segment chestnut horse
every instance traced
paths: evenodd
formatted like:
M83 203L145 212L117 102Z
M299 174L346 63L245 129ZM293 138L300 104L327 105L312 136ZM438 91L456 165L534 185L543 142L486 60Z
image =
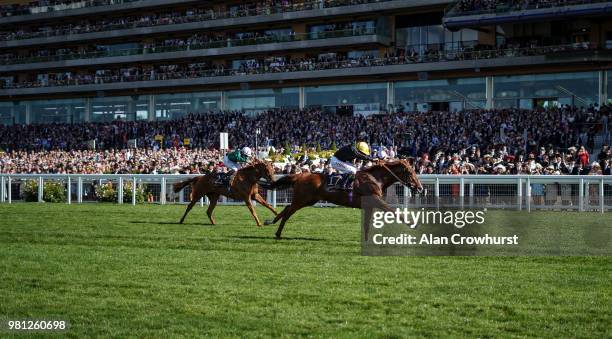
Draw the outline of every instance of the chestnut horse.
M383 199L385 190L394 183L399 182L418 192L422 192L423 188L413 168L407 160L403 159L395 162L383 162L358 172L355 177L352 191L330 191L326 189L326 182L324 174L305 173L285 176L272 184L270 189L276 189L292 187L293 191L292 203L276 216L273 221L266 221L266 226L282 220L276 232L276 238L280 239L286 221L297 211L305 207L313 205L321 200L348 207L362 208L362 198L366 197L372 202L372 207L388 211L392 210ZM371 207L366 209L368 221L371 214ZM364 227L364 234L367 240L368 227Z
M174 192L176 193L182 190L185 186L191 185L192 191L190 197L190 202L180 222L183 223L185 218L192 208L199 200L205 196L209 198L209 205L207 210L207 214L211 224L215 225L215 220L212 215L213 211L216 206L218 200L221 195L237 200L241 200L245 202L256 222L258 227L262 226L253 206L251 201L254 200L266 207L276 215L278 214L274 209L258 192L258 181L263 178L269 183L273 182L274 171L271 164L258 160L254 160L251 164L239 169L236 173L231 183L231 189L215 184L216 174L208 174L192 178L173 185Z

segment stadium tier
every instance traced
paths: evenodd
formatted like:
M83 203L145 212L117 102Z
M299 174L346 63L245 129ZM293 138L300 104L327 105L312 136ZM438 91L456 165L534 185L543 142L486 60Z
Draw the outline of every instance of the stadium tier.
M256 146L274 146L277 151L262 156L284 162L283 154L311 153L278 171L325 170L312 157L325 156L327 151L362 139L375 146L378 155L415 157L419 173L609 174L609 128L612 31L608 1L464 0L455 3L447 0L185 1L146 0L46 1L17 3L13 0L0 7L0 125L1 170L5 172L61 173L66 172L109 173L199 173L215 168L219 159L219 131L230 132L230 147Z
M301 109L317 107L325 111L364 115L408 111L554 107L564 105L586 107L608 103L612 30L607 1L488 1L464 0L456 3L446 0L241 1L166 1L162 0L40 1L35 2L7 0L0 9L0 123L7 124L102 122L116 120L174 120L193 112L218 111L239 111L251 113L280 108ZM532 13L538 13L537 20L525 20ZM498 18L500 22L483 20L482 16Z

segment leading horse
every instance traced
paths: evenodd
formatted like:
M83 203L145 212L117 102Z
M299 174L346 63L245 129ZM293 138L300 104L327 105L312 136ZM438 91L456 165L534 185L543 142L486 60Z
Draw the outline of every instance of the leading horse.
M241 168L236 172L228 187L215 184L216 178L215 174L208 174L196 177L174 184L173 187L174 192L177 193L190 184L192 189L190 198L190 202L184 214L180 220L182 224L185 218L192 208L199 200L205 196L209 198L209 205L207 211L207 215L212 225L216 223L212 214L218 200L221 195L228 197L232 199L244 201L256 222L258 227L262 226L253 206L251 201L254 200L266 207L276 215L278 214L270 204L259 194L258 187L258 183L261 178L265 179L268 183L272 183L274 179L274 170L271 164L263 161L255 160L252 163Z
M383 200L385 190L394 183L399 182L418 192L423 192L423 187L418 178L416 172L408 160L402 159L397 161L380 163L358 172L355 177L352 191L332 191L327 189L324 174L305 173L286 176L276 181L271 185L271 189L293 188L293 196L292 203L288 206L271 221L266 221L266 226L282 220L276 232L276 238L280 239L286 221L297 211L305 207L313 205L319 201L326 201L343 206L357 208L365 208L368 216L371 214L372 208L382 209L388 211L392 210L388 204ZM362 198L368 198L368 206L362 206ZM364 234L367 240L368 229L364 221Z

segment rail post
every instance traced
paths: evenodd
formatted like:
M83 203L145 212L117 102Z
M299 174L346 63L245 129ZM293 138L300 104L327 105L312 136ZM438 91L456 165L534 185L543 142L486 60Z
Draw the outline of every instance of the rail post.
M274 188L274 190L272 190L272 204L273 208L277 208L277 192Z
M38 181L38 202L44 202L43 196L44 192L44 187L43 189L44 181L42 176L39 176Z
M461 177L460 180L459 196L460 198L460 207L463 211L464 207L464 201L465 189L464 184L465 186L465 181L463 177Z
M474 183L472 182L470 182L469 187L469 204L470 208L473 208L474 204Z
M405 185L403 185L403 194L404 204L403 202L404 208L407 208L408 206L409 194L409 190L407 186Z
M600 207L601 213L604 213L605 211L604 198L605 198L604 193L604 180L603 176L600 180L599 185L599 195Z
M71 178L69 175L67 178L67 204L71 204L72 202L71 196L72 192L71 185Z
M439 179L437 176L435 179L434 192L434 194L436 202L436 207L438 210L440 206L439 203L440 192L439 189Z
M7 186L8 192L7 196L8 200L8 203L11 204L12 202L12 178L10 176L7 178L8 184L8 188Z
M160 202L162 205L166 204L166 178L164 175L161 179Z
M137 181L136 177L133 177L132 184L132 205L135 206L137 202L136 198L137 186Z
M528 176L526 180L526 188L527 206L527 210L530 214L531 210L531 186L530 177Z
M520 211L522 208L522 179L519 177L517 180L517 202L518 210Z
M580 178L579 185L579 211L584 211L584 179L582 178Z
M77 203L82 203L83 191L83 184L82 177L79 176L77 180Z
M123 177L119 177L118 180L118 186L117 193L118 191L117 198L117 203L119 204L123 204L123 198L124 194L123 189Z
M182 203L180 204L184 203L184 190L182 190L178 192L179 202L180 203Z
M6 181L4 176L0 176L0 202L4 203L5 202L6 194L6 186L5 188L6 182L4 181Z

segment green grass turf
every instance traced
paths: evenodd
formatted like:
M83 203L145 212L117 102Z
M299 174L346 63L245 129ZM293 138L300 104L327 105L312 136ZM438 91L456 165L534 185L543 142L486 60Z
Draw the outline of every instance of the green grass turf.
M256 228L246 208L220 206L216 211L218 226L208 226L203 208L194 208L184 225L174 224L181 216L185 206L162 206L30 204L2 204L0 210L0 318L57 318L70 320L69 336L158 337L232 336L401 337L411 336L456 337L611 337L612 290L610 257L364 257L360 255L359 211L342 208L311 208L298 212L285 228L284 241L273 240L275 227ZM572 218L572 213L550 212L553 221ZM271 217L268 211L258 209L260 216Z

